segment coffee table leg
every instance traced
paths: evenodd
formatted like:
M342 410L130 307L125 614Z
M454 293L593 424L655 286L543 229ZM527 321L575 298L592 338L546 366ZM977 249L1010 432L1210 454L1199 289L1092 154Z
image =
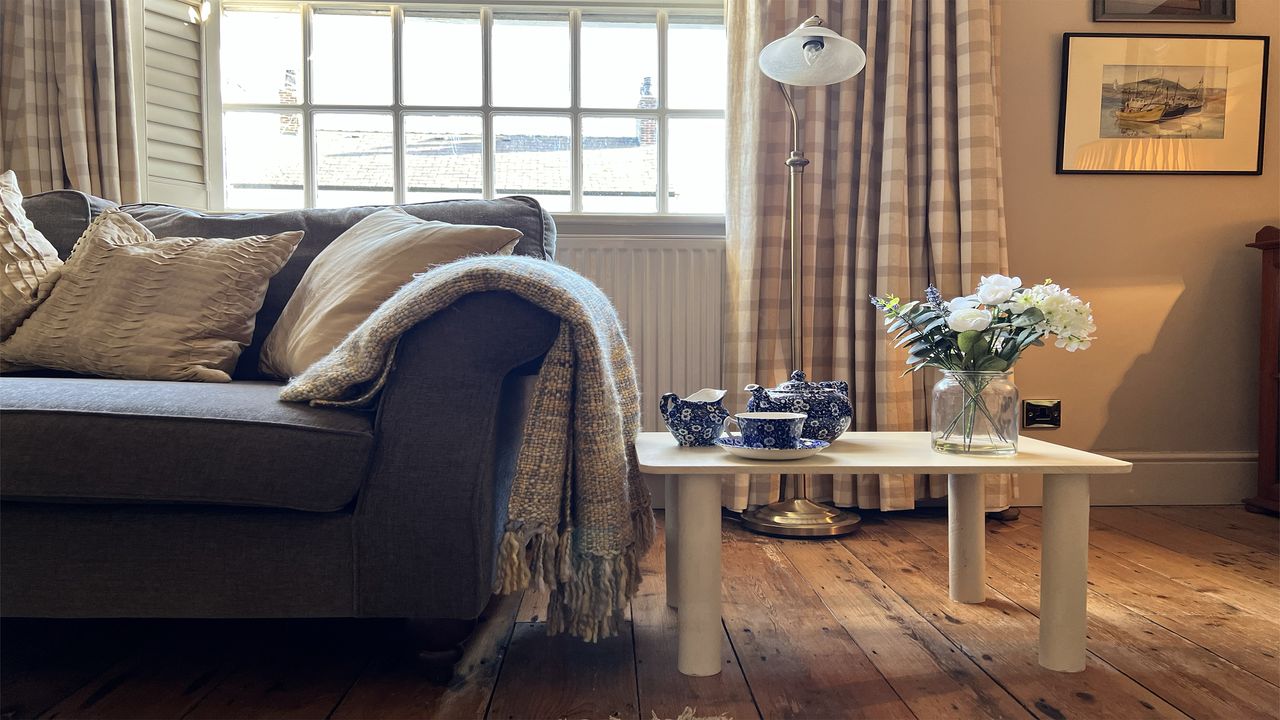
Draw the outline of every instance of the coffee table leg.
M668 607L679 608L679 534L678 530L679 508L678 492L680 484L678 476L668 474L665 479L665 508L664 513L666 598Z
M1040 625L1039 664L1045 668L1063 672L1081 672L1086 667L1087 587L1089 501L1089 479L1087 475L1046 475L1044 481L1040 608Z
M949 474L948 479L948 544L950 600L964 603L982 603L985 599L985 515L984 491L981 476L968 474Z
M721 672L723 665L721 654L723 630L721 618L721 561L720 476L683 476L677 481L679 554L677 571L679 591L678 628L678 669L682 674L694 676L711 676Z

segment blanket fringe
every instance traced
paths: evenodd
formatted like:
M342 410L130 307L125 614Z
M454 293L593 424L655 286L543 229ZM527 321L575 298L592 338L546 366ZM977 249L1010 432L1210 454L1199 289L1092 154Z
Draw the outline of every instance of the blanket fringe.
M546 618L548 634L567 632L588 642L594 642L617 635L622 626L625 606L638 589L641 578L638 554L648 545L637 541L620 554L606 557L579 555L573 551L572 529L557 534L546 530L531 533L520 527L512 527L504 532L499 548L497 589L504 594L527 589L532 581L551 588ZM647 513L650 539L652 535L652 515Z

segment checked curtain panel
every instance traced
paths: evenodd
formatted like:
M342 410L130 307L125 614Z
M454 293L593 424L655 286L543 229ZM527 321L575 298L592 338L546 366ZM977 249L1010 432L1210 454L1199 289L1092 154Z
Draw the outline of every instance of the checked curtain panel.
M998 137L998 0L727 0L726 19L730 45L728 121L728 303L725 383L735 392L753 381L769 387L786 378L790 326L785 233L790 120L779 88L758 70L757 55L768 42L793 30L812 13L823 16L828 26L859 44L868 55L866 70L851 80L833 86L795 89L802 116L801 145L809 160L804 197L803 306L804 369L812 379L849 379L855 430L925 430L927 421L926 398L935 378L931 370L901 378L906 350L893 349L867 296L889 292L920 298L931 281L949 298L966 293L982 274L1005 271L1007 264ZM918 499L945 495L945 477L864 475L815 478L811 495L840 505L885 510L911 509ZM735 511L778 499L778 477L738 477L725 481L723 503ZM1010 476L989 476L985 487L988 510L1009 505ZM730 400L740 408L746 401L741 393Z

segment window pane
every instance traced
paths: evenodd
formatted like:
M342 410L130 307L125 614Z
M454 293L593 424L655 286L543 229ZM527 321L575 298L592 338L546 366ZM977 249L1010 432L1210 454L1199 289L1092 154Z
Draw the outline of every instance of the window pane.
M325 11L317 10L312 17L312 33L311 60L313 101L322 104L390 104L392 100L392 28L390 16L386 13Z
M301 102L302 26L300 14L295 12L226 11L222 15L221 42L226 51L221 54L222 100L228 103L270 103L293 104Z
M582 211L587 212L640 213L657 212L657 117L616 118L584 117L582 121L583 190Z
M727 85L727 46L723 25L696 18L670 18L668 30L668 102L672 108L724 109Z
M302 115L297 113L228 112L223 117L225 193L226 207L234 209L287 209L300 208L304 206L303 177L303 152Z
M669 191L668 210L673 213L723 213L725 209L725 125L724 119L672 118L668 120L668 157Z
M571 209L570 183L571 171L570 137L571 127L569 117L553 116L500 116L493 117L495 157L495 191L498 196L518 194L534 196L550 211L567 211Z
M402 68L404 103L411 105L460 105L477 106L481 104L482 78L481 66L482 52L480 24L478 14L458 14L426 15L405 14L402 42L403 63Z
M456 198L479 198L483 196L482 132L483 126L481 116L459 115L409 115L404 117L407 185L406 202L419 202Z
M336 207L390 203L394 201L394 185L392 119L390 115L368 113L356 114L318 113L314 116L317 188L316 203L317 207Z
M581 34L581 104L585 107L653 109L657 107L657 30L655 20L651 17L593 18L589 16L583 18Z
M492 33L492 95L494 105L510 107L568 107L570 103L571 61L570 56L570 32L567 16L562 14L540 14L502 15L495 15Z

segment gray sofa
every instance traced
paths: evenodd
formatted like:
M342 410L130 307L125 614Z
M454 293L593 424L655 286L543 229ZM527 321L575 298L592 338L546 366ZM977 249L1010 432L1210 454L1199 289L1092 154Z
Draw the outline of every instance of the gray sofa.
M530 384L558 329L556 318L511 294L472 294L404 336L391 378L374 412L322 409L277 401L279 384L256 371L260 346L312 259L344 230L377 207L213 216L169 206L134 205L123 208L157 234L234 237L299 229L306 233L296 253L271 283L252 338L230 384L124 381L33 372L0 377L0 612L7 616L56 618L113 617L255 618L330 617L476 618L490 597L497 541L502 527ZM525 233L515 252L550 259L554 257L555 224L533 199L516 197L489 201L453 201L402 206L410 213L426 219L515 227ZM110 203L68 190L28 197L25 211L65 256L92 216Z

